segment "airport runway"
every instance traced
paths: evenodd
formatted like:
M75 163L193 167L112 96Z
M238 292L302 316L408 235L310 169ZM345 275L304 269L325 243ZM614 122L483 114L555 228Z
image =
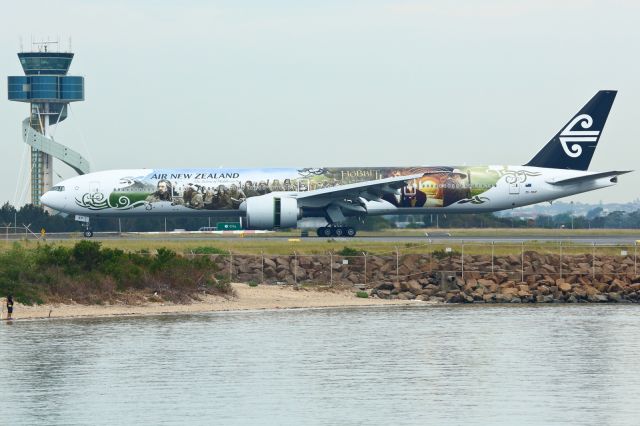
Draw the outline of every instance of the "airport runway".
M560 242L579 244L617 244L632 245L640 240L640 232L636 235L582 235L560 236L539 235L483 236L462 236L448 235L420 236L359 236L352 238L333 238L333 240L346 243L350 242L419 243L441 243L450 242L458 244L463 243L512 243L517 244L524 242L538 241L547 243ZM232 240L237 241L241 240L248 241L280 241L285 242L291 239L299 239L303 241L328 240L325 238L312 236L308 237L268 235L252 235L243 237L223 235L207 234L157 233L149 234L127 233L120 234L113 232L96 233L92 239L96 241L109 240L144 240L152 242L159 241L225 241ZM47 240L51 241L84 238L78 233L47 234Z

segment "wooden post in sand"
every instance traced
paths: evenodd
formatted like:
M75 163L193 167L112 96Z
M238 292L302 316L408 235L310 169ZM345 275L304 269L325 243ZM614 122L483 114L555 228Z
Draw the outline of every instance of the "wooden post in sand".
M264 283L264 254L262 250L261 253L261 278L262 276L261 282Z

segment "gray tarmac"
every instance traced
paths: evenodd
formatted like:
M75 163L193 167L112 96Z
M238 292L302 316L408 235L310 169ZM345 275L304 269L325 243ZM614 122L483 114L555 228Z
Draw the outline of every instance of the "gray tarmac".
M516 243L536 241L549 243L562 242L580 244L612 244L629 245L640 241L640 231L638 234L622 235L580 235L560 236L538 235L480 236L433 235L429 236L357 236L353 238L332 238L336 241L378 242L399 243L426 243L430 242L439 243L450 242L459 244L463 242L472 243ZM165 233L140 234L136 233L96 232L92 240L118 240L175 241L208 241L239 240L240 236L226 236L211 234L186 234L169 232ZM327 238L311 236L310 237L282 236L271 234L266 236L256 235L246 236L242 239L249 241L287 241L293 238L299 238L303 240L326 240ZM47 234L47 240L51 241L84 238L78 233ZM23 234L17 238L24 238Z

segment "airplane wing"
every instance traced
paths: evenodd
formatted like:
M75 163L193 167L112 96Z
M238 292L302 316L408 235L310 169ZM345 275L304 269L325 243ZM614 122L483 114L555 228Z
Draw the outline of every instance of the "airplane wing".
M585 175L565 179L557 180L548 180L547 183L554 185L570 185L602 178L617 176L631 172L630 170L628 171L613 171L603 172Z
M386 194L394 194L411 180L421 178L424 173L414 174L367 181L314 190L297 194L298 206L305 207L326 208L327 214L336 222L345 221L344 213L348 212L359 214L365 214L367 212L360 199L368 201L379 200Z

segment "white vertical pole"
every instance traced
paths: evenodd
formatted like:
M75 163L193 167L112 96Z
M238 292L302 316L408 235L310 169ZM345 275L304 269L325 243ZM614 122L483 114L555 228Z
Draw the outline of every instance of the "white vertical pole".
M462 241L461 254L461 278L464 279L464 244L464 240Z
M524 282L524 241L522 241L521 244L521 282Z
M396 280L399 280L399 250L397 246L396 247Z
M364 258L364 281L365 287L367 284L367 256L366 252L363 252Z
M330 252L330 285L332 285L333 281L333 263L332 252Z
M560 250L560 260L559 269L560 279L562 279L562 268L563 258L562 245L562 241L559 242Z
M592 278L595 282L595 242L593 242L592 253Z
M264 277L264 254L262 250L261 251L261 278L262 276L261 282L263 283L265 282Z
M491 250L491 272L493 275L494 271L494 257L495 241L492 241Z
M297 286L297 267L298 265L297 254L294 250L294 282Z

